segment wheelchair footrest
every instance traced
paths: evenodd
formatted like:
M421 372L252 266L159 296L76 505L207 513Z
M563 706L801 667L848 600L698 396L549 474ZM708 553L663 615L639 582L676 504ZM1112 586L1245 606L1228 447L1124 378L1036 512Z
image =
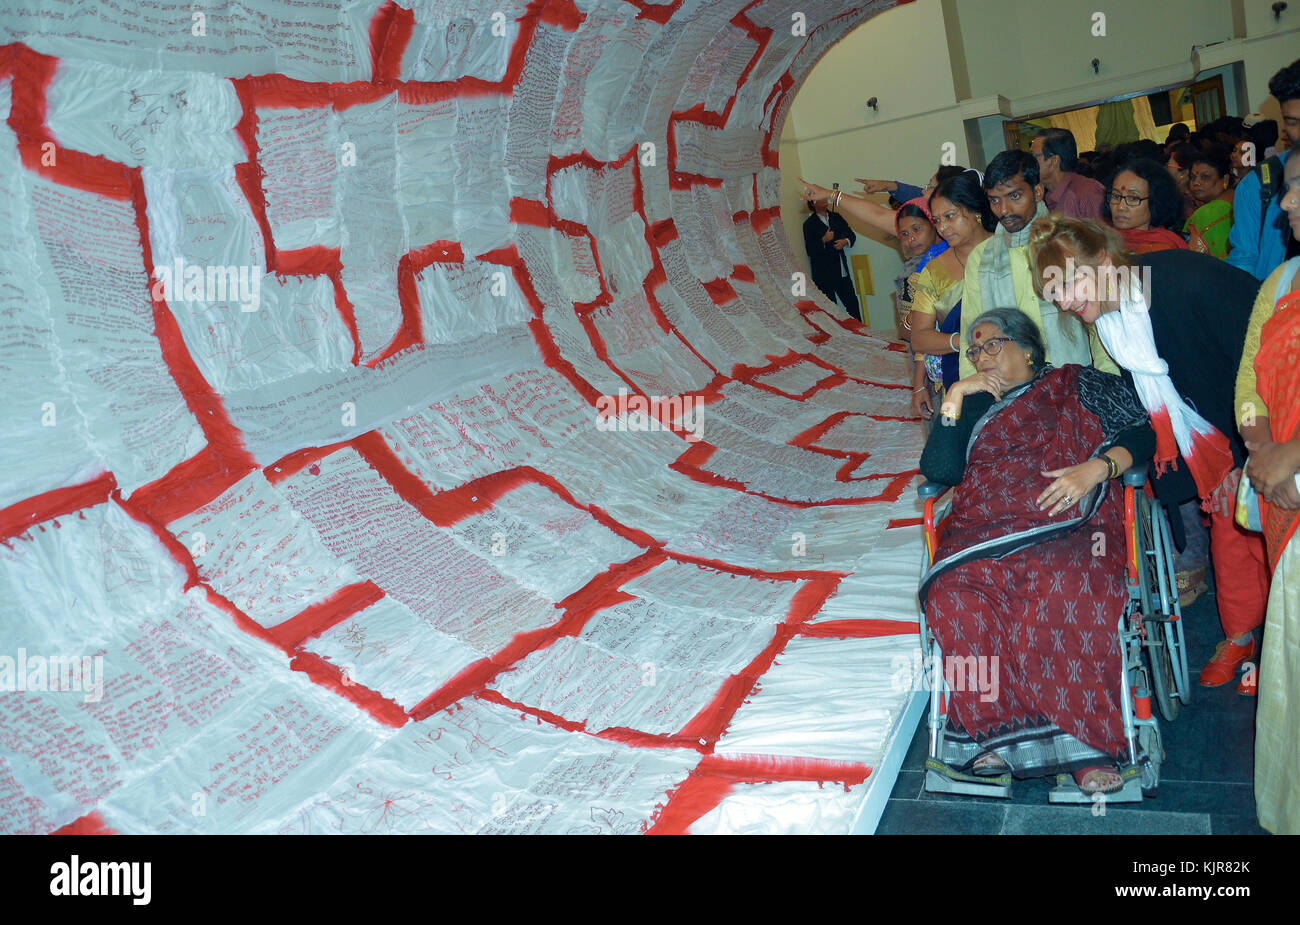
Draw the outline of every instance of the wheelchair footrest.
M1012 777L1009 773L994 777L981 777L956 771L937 759L928 757L926 764L925 790L934 793L946 793L1004 799L1010 799Z
M1085 794L1078 786L1070 774L1058 774L1056 778L1056 785L1048 794L1050 803L1082 804L1089 805L1101 801L1097 794ZM1101 795L1106 802L1126 803L1131 802L1141 802L1143 798L1141 769L1130 765L1121 770L1120 775L1124 782L1124 786L1120 791Z

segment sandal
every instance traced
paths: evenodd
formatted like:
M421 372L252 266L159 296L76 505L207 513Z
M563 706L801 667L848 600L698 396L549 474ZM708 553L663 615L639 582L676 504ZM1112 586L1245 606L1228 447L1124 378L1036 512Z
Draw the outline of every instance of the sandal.
M970 773L979 777L999 777L1011 771L1009 765L995 752L989 751L983 753L975 759L971 766Z
M1178 595L1180 607L1185 608L1189 607L1202 595L1208 592L1209 588L1206 578L1207 572L1207 567L1203 565L1192 570L1176 572L1176 588Z
M1073 772L1072 776L1077 786L1085 795L1115 793L1123 789L1124 781L1117 767L1113 765L1097 765L1079 769ZM1113 780L1107 784L1100 784L1098 775L1107 775L1113 775Z

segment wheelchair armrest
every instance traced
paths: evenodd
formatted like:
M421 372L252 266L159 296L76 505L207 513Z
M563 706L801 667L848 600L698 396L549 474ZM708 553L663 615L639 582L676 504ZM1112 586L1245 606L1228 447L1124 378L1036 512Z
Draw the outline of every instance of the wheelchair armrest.
M1126 470L1122 476L1124 486L1141 487L1145 485L1147 480L1147 474L1146 465L1141 466L1134 466Z
M927 481L918 486L918 496L921 500L932 498L937 498L952 487L937 482Z

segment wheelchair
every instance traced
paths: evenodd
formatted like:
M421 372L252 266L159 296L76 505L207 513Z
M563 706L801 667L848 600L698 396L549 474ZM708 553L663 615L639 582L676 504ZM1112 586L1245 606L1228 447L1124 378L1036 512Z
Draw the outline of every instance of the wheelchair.
M1116 623L1124 667L1119 684L1128 762L1119 767L1124 789L1104 796L1107 801L1134 802L1157 795L1164 754L1159 725L1151 709L1153 695L1162 717L1172 722L1191 697L1181 610L1177 593L1170 527L1164 508L1150 498L1145 468L1133 467L1123 474L1128 599ZM1010 799L1012 772L990 778L957 771L941 761L946 727L948 690L943 671L929 673L930 681L929 740L925 779L926 791ZM930 572L950 503L938 504L950 487L927 481L917 491L924 504L925 551L922 578ZM1059 774L1049 795L1049 803L1091 803L1097 798L1080 790L1069 774ZM944 665L942 653L926 621L924 595L920 597L921 651L929 666ZM997 559L1026 547L1022 544L986 551L982 557Z

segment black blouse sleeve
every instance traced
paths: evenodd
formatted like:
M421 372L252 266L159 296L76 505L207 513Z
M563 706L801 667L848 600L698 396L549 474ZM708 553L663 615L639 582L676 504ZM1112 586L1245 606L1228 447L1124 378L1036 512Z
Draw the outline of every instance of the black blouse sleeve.
M975 425L987 413L994 403L993 395L986 393L975 393L964 398L961 415L957 422L946 424L941 416L937 416L921 458L920 469L924 477L931 481L950 486L956 485L963 479L969 441Z
M1098 416L1105 436L1101 451L1117 446L1124 448L1131 454L1135 466L1144 466L1155 454L1155 434L1151 426L1148 413L1136 394L1131 373L1122 369L1122 376L1118 377L1101 372L1092 367L1081 367L1079 371L1078 386L1081 401L1086 408Z

